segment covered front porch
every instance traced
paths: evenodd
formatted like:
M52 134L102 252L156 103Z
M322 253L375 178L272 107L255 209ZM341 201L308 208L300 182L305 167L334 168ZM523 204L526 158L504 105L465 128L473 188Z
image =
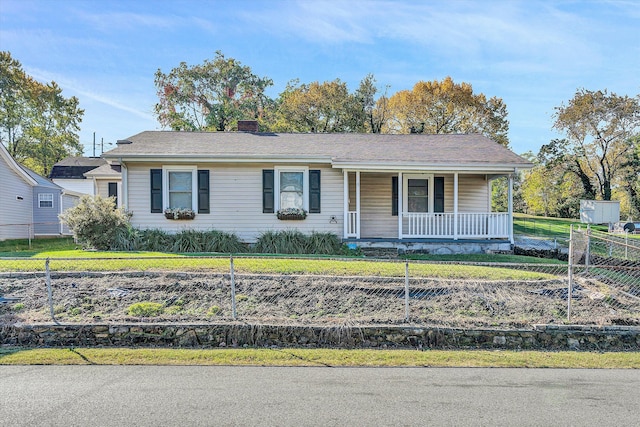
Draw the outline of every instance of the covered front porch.
M343 170L344 180L344 240L349 241L359 241L363 244L384 240L398 244L412 242L429 243L450 241L456 243L469 243L493 240L513 243L512 210L513 173L488 173L448 171L385 171ZM508 207L506 212L491 212L492 182L499 177L506 177L509 182L506 186Z

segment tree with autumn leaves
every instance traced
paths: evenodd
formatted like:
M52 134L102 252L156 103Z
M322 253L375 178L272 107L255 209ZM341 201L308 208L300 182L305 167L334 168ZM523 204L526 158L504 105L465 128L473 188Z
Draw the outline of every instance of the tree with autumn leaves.
M13 58L9 52L0 52L0 140L15 159L37 172L46 176L50 171L53 164L69 156L82 155L82 146L79 141L80 124L84 111L79 108L79 100L75 97L66 98L62 94L62 90L55 82L43 83L37 81L25 73L20 62Z

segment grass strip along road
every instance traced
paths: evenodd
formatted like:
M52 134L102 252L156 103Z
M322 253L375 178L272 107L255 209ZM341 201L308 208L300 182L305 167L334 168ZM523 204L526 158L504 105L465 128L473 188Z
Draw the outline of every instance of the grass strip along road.
M498 367L523 368L640 369L640 352L607 352L601 353L587 352L495 351L391 350L300 349L296 348L262 349L198 349L66 348L62 349L46 348L29 349L13 347L0 349L0 365L177 365L224 366L288 366L371 367Z

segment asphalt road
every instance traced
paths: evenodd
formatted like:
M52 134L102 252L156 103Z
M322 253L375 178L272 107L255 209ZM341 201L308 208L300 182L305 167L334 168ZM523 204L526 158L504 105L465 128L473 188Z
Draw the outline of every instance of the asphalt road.
M323 368L126 366L0 366L0 426L352 426L405 426L424 425L453 426L630 426L640 424L640 371L630 370L495 369L473 368Z

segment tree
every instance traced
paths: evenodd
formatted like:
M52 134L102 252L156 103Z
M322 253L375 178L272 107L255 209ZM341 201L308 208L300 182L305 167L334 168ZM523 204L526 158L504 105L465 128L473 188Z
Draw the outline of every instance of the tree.
M309 84L300 84L298 79L290 81L285 89L280 95L280 103L278 109L279 119L275 127L276 131L299 132L319 132L323 133L346 132L359 132L364 130L364 110L357 102L356 98L348 92L347 84L337 79L330 82L313 82Z
M627 195L628 198L629 210L628 214L633 218L640 218L640 134L633 137L630 142L633 147L630 154L621 171L620 182L620 186Z
M358 119L364 121L365 132L370 133L381 133L384 122L388 113L388 98L386 93L388 86L385 88L385 92L381 97L376 100L375 96L377 92L376 81L373 74L368 74L360 83L359 87L354 94L357 105L361 107L361 118Z
M640 95L632 98L602 91L591 91L580 88L568 103L556 108L554 127L568 137L551 150L556 153L556 157L562 157L581 180L585 189L585 195L593 195L603 200L611 200L612 186L633 154L632 138L640 129Z
M487 99L484 94L474 94L471 84L466 83L456 84L449 76L440 82L436 80L428 82L421 81L415 84L412 90L405 90L395 93L389 100L389 115L383 127L383 132L396 133L408 133L412 132L437 134L448 133L480 133L503 145L508 146L508 124L506 107L501 98L494 97Z
M79 102L76 97L66 98L62 95L62 89L54 82L42 84L24 73L21 64L7 52L0 52L0 139L14 158L40 173L47 176L52 165L63 158L72 155L78 155L82 153L78 132L84 110L79 108Z
M238 120L255 118L261 121L270 102L264 93L266 88L273 85L272 80L266 77L260 78L252 72L251 68L232 58L226 58L219 50L212 61L205 60L203 64L190 66L183 62L166 75L159 68L155 74L155 84L159 101L155 107L156 116L162 126L181 131L224 131L231 130Z

